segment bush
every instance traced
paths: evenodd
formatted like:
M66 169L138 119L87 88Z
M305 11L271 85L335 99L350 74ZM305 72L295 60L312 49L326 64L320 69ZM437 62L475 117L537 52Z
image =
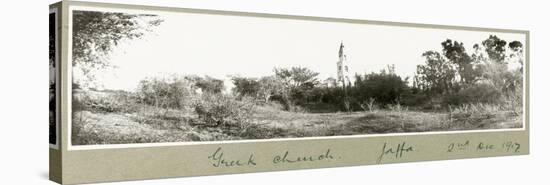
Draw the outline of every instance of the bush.
M362 103L360 103L360 107L364 110L362 111L368 112L366 111L373 113L371 112L375 112L378 109L376 104L375 103L375 98L368 98L370 99L366 100Z
M201 77L195 76L189 76L185 77L185 79L192 82L193 83L195 87L200 88L202 92L213 93L220 93L225 89L223 80L218 79L210 77L210 76Z
M457 114L474 115L495 114L503 109L502 108L502 107L497 105L491 104L476 103L472 103L470 104L463 104L459 106L453 107L450 110L452 114Z
M358 100L367 100L370 98L375 98L378 103L384 105L393 103L396 99L400 99L403 94L407 93L409 89L407 85L407 79L403 79L399 76L393 73L388 73L383 70L379 73L364 74L363 76L357 75L356 76L355 86L350 89L350 95Z
M242 97L247 96L256 98L258 96L260 89L261 84L255 78L237 77L232 77L232 81L234 85L233 89L232 90L234 94L240 97Z
M230 134L239 134L246 130L252 123L251 119L254 109L255 104L252 100L244 98L239 101L229 96L221 94L215 94L205 93L200 98L193 102L194 111L199 115L199 123L194 123L201 125L211 127L220 127Z
M523 88L519 86L518 86L512 91L510 91L504 95L502 99L503 103L503 107L507 110L513 111L514 113L518 115L522 113L523 113Z
M422 92L419 92L415 93L409 93L403 94L401 98L401 102L404 105L412 107L416 107L421 108L430 109L433 107L431 99L435 98L433 97L435 96L430 96L427 94Z
M172 78L149 78L142 80L139 84L137 91L137 95L140 102L146 104L154 106L158 108L170 108L181 109L187 107L191 103L195 93L195 89L193 83L184 78L174 77Z
M131 93L122 91L103 92L91 91L84 92L75 90L73 93L72 107L73 111L79 111L86 110L96 112L105 112L109 113L116 112L122 112L129 113L134 112L138 110L137 100L135 95Z
M501 91L494 86L489 84L484 83L478 84L466 88L461 90L455 95L450 95L445 97L444 102L449 105L455 105L468 104L477 103L492 104L499 103L502 94Z

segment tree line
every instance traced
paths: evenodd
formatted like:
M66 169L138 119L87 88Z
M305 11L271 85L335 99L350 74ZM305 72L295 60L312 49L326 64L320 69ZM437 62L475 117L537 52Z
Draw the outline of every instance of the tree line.
M402 77L396 74L394 65L388 65L387 69L367 74L355 74L354 83L344 89L336 83L335 79L331 78L321 81L318 77L319 73L304 67L275 68L272 75L257 78L239 77L232 77L235 86L233 91L238 97L249 96L264 102L276 101L282 104L286 110L290 110L303 108L315 112L346 111L354 111L364 109L365 104L375 104L381 108L396 104L409 106L421 109L439 109L449 106L455 106L474 103L503 104L515 103L511 106L521 106L523 79L523 44L518 41L507 42L494 35L490 36L479 44L472 45L472 53L468 53L463 43L449 39L441 43L442 51L427 51L421 54L426 63L417 66L417 70L412 79L412 84L409 85L409 77ZM508 68L510 63L517 63L519 67L512 69Z
M361 110L365 104L375 104L381 108L394 104L405 105L413 107L435 109L449 105L476 103L500 104L513 102L517 105L521 104L523 81L523 44L519 41L508 42L492 34L488 38L473 46L466 46L460 41L448 39L441 42L441 51L430 50L421 54L425 62L417 67L416 74L410 78L395 74L395 66L391 65L386 69L368 74L355 74L354 83L344 88L337 86L336 80L332 78L322 80L318 78L319 73L304 67L275 68L271 75L255 78L233 76L231 80L235 87L231 90L236 99L251 98L263 103L279 102L285 110L305 110L315 112L350 111ZM73 82L76 87L83 85L78 83L93 83L94 71L111 67L108 56L119 43L139 38L161 24L163 20L156 15L115 13L87 11L79 11L74 14L73 36L73 65L82 70L85 78L79 82ZM177 107L180 102L184 102L185 98L175 98L199 89L203 92L217 94L222 93L224 88L222 80L209 77L188 76L181 79L170 79L148 78L140 82L137 89L146 103L160 106ZM509 69L509 63L516 63L520 66L515 69ZM467 47L472 50L469 54Z
M473 53L468 54L463 43L451 40L446 40L441 43L442 51L427 51L422 54L425 60L424 64L418 65L416 73L411 79L397 75L395 65L388 65L385 69L367 74L355 74L353 84L343 87L338 85L335 79L331 78L321 81L318 77L319 73L305 67L275 68L272 74L256 78L237 76L232 76L231 80L234 86L231 90L233 97L238 100L245 98L252 99L259 103L280 103L284 110L291 111L323 112L354 111L377 108L386 108L393 105L404 105L416 109L427 109L436 110L458 105L477 103L514 106L521 107L522 102L523 68L523 46L520 41L507 42L491 34L491 36L479 44L472 46ZM150 78L142 80L138 87L138 91L145 103L160 106L166 106L174 108L182 107L188 96L199 90L203 93L216 94L221 94L225 88L222 80L210 77L186 76L166 79ZM512 70L508 67L513 61L520 66Z

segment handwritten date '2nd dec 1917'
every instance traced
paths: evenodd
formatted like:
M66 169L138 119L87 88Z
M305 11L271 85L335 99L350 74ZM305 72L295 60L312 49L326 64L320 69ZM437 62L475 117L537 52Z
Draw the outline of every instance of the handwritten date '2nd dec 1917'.
M521 144L517 142L511 141L506 141L498 144L489 142L473 142L469 140L465 140L467 141L459 142L454 142L450 143L447 147L447 152L450 153L467 151L471 151L473 150L482 152L487 151L498 151L498 150L506 152L519 153L521 150Z

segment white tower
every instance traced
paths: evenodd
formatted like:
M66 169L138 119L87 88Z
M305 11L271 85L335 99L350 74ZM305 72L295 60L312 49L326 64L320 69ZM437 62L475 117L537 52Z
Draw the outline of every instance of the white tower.
M339 50L339 59L337 63L337 80L339 85L346 86L351 85L349 74L349 68L347 60L347 56L344 53L344 46L342 41Z

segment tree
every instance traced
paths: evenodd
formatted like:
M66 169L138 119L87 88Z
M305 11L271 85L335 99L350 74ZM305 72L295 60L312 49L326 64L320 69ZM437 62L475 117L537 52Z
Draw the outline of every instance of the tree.
M513 41L509 43L509 47L511 51L510 58L517 58L517 62L521 65L520 70L520 72L523 72L523 45L521 42L517 41Z
M89 80L93 79L93 72L113 66L108 61L109 55L117 45L123 41L141 38L147 32L151 32L153 27L160 25L163 21L155 15L145 14L131 14L107 12L89 11L73 11L73 21L72 30L73 34L72 41L72 65L80 68L85 76Z
M394 73L390 73L385 70L382 70L378 73L365 74L364 76L356 75L355 86L351 90L351 95L355 100L360 102L364 102L370 99L375 99L379 103L386 104L395 103L396 99L398 102L401 98L401 97L408 89L407 78L403 79L399 76ZM390 69L394 69L393 67Z
M240 97L249 96L255 98L258 96L261 84L254 78L238 77L237 75L236 77L232 77L232 81L235 86L232 90L236 94Z
M453 41L448 39L441 43L443 50L442 49L443 54L456 68L458 73L457 77L462 85L467 85L475 83L481 75L479 70L476 70L475 65L475 60L471 56L467 54L462 42Z
M215 93L220 93L225 89L223 80L218 79L210 77L210 76L201 77L195 76L190 76L186 78L190 80L196 84L194 85L199 88L204 92L217 94Z
M413 93L423 92L429 95L440 95L431 98L439 98L443 97L448 104L458 104L475 102L494 103L500 98L502 93L505 97L521 97L522 93L523 69L523 44L518 41L513 41L507 44L507 41L501 39L495 35L491 35L479 44L472 45L474 50L471 55L466 52L463 43L448 39L441 43L442 47L442 53L431 51L427 51L423 55L426 59L426 64L417 66L417 71L414 77L413 86ZM520 69L509 69L510 64L516 61L521 64Z
M487 51L488 57L489 59L495 62L500 63L504 62L504 60L506 56L505 51L506 53L506 46L507 42L503 40L502 40L495 35L490 35L490 37L482 42L482 44L485 48L486 53Z
M256 99L260 99L266 103L269 101L272 96L279 95L283 94L282 88L283 90L283 84L280 79L279 79L274 76L265 76L258 79L254 78L238 77L233 77L232 80L234 85L233 92L240 97L248 96Z
M190 104L191 100L195 93L195 87L192 82L184 78L177 76L171 76L173 77L161 78L157 77L147 78L141 80L137 88L137 94L140 102L160 108L175 108L180 109Z
M283 88L283 84L279 79L274 76L266 76L259 79L259 85L258 96L263 99L266 104L270 99L271 97L275 95L279 95L282 93L281 89Z
M282 85L281 93L281 97L285 106L287 110L290 108L290 104L294 105L302 103L304 99L307 95L313 88L313 87L319 83L317 76L320 74L304 67L293 67L291 68L275 68L274 70L276 78L281 81Z
M477 59L481 61L482 65L480 65L483 79L490 83L502 92L513 91L522 85L523 57L523 44L518 41L512 41L507 45L506 41L501 39L495 35L491 35L482 42L482 47L475 45L474 47L477 51L474 55L478 55ZM514 61L515 60L521 65L519 70L515 71L509 69L509 63ZM487 57L483 57L486 53Z
M308 83L313 84L317 84L318 82L317 76L320 74L304 67L293 67L289 69L287 68L275 68L274 70L276 77L281 78L279 79L283 80L284 84L292 88L296 88L301 86L304 84Z
M417 66L417 86L421 89L428 92L438 94L451 93L454 88L455 84L455 75L456 71L453 67L451 62L445 59L439 52L433 51L428 51L421 54L426 60L426 64Z

